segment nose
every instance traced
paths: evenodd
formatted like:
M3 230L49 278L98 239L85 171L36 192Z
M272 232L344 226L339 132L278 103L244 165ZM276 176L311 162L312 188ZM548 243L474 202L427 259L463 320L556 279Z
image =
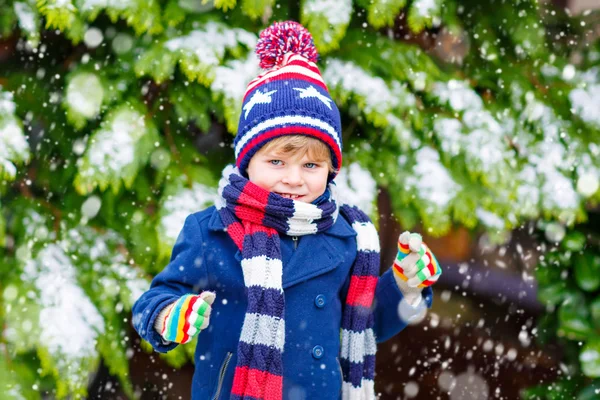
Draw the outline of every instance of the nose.
M282 178L282 182L291 186L299 186L304 184L304 183L301 171L297 168L289 168L284 177Z

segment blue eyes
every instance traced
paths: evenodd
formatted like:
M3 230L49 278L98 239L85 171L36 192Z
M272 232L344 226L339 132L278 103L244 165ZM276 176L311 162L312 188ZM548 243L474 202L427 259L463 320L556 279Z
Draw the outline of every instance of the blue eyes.
M306 163L303 165L309 169L314 169L318 167L319 166L315 163ZM281 160L277 160L273 159L275 160L269 160L269 163L275 166L283 165Z

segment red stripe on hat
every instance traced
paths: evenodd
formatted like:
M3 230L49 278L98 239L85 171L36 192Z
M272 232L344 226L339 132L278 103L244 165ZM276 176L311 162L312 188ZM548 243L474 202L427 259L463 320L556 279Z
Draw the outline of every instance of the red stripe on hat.
M374 296L376 286L379 278L375 276L352 276L351 278L350 285L347 297L347 304L355 306L358 305L363 306L368 308L371 307Z
M295 125L278 128L275 128L256 135L256 137L248 142L244 147L236 161L236 165L240 168L240 163L244 158L248 151L260 143L264 141L272 139L276 137L291 134L301 134L313 137L321 140L325 142L329 145L330 149L334 149L334 155L336 156L339 165L333 167L340 169L342 165L342 156L339 147L332 137L325 133L317 129L301 125Z
M302 57L297 57L299 58L294 58L286 65L295 65L303 67L308 69L317 74L321 75L319 69L315 66L308 63L306 59Z
M189 318L192 312L194 304L198 300L198 296L194 296L190 301L188 305L188 308L185 313L185 317L183 329L183 335L182 342L185 343L189 338L188 331L190 327Z
M234 377L233 385L231 390L231 394L241 396L247 396L267 400L281 400L283 388L282 383L282 376L271 374L265 371L254 369L253 370L246 366L242 367L236 367Z
M280 80L286 80L295 79L312 83L319 86L325 90L328 91L327 87L323 81L320 81L299 73L293 72L286 72L279 75L267 78L267 74L266 76L260 79L265 79L267 82L260 83L253 87L249 84L246 92L243 99L244 104L250 93L252 93L259 88L264 84Z

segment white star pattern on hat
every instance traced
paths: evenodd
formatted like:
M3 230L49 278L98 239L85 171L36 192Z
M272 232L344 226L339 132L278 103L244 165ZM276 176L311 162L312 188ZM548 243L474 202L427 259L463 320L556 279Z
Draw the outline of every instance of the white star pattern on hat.
M305 89L301 88L293 88L296 90L301 92L300 97L300 98L304 98L315 97L317 98L330 109L331 109L331 107L330 103L332 100L319 92L312 85Z
M264 104L271 103L272 100L271 95L275 93L278 90L273 90L268 92L262 93L259 88L254 94L248 103L245 104L243 108L245 114L244 118L246 119L249 113L256 104Z

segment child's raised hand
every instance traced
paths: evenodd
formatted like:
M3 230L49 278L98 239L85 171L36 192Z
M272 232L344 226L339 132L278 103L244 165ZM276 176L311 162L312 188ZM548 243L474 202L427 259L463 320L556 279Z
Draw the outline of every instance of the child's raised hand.
M435 257L426 244L422 242L422 238L419 234L406 231L400 235L398 242L398 251L396 259L394 263L394 274L398 277L411 288L421 288L433 285L437 280L442 272L441 268Z
M184 344L190 342L198 333L209 325L209 320L213 302L216 296L215 292L205 291L197 295L185 295L169 306L161 328L159 331L162 337L168 341Z

